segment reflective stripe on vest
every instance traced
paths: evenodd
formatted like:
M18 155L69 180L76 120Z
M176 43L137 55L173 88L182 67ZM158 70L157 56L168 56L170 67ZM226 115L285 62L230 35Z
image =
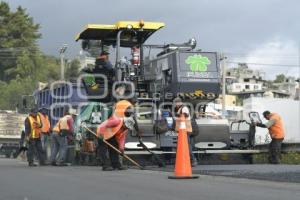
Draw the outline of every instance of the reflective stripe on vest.
M283 122L280 116L276 113L271 113L271 115L270 120L274 120L275 122L269 129L269 131L271 138L278 139L283 139L285 135L284 130Z
M67 115L63 117L59 120L58 124L59 122L59 127L60 131L63 130L70 130L70 128L68 124L68 120L73 117L71 115Z
M42 113L39 113L40 118L42 122L42 126L41 131L44 133L48 133L50 129L50 124L49 119L47 115L43 115Z
M126 100L121 100L116 103L114 113L111 117L99 125L98 129L97 130L97 136L102 135L105 140L109 139L115 135L118 134L121 130L123 126L124 122L123 118L125 117L125 113L126 109L133 105L128 101ZM107 127L107 124L113 120L119 120L119 122L116 126L112 127Z
M192 129L191 120L189 120L185 118L186 129L188 133L192 133L193 130ZM175 130L178 131L179 129L180 121L180 117L176 117L176 123ZM183 114L182 112L183 106L178 110L177 115L181 116L179 115Z
M40 138L41 130L42 129L37 127L41 126L41 121L39 116L37 114L36 120L34 117L30 116L29 115L29 120L31 129L30 138Z
M121 129L123 125L123 120L122 118L118 118L116 115L112 115L111 117L102 123L101 123L97 129L97 136L102 135L105 140L107 140L109 139L118 133ZM119 120L119 122L116 126L112 127L107 127L107 123L108 124L110 120Z
M54 127L53 127L52 131L56 133L59 133L60 131L59 127L59 123L58 121Z

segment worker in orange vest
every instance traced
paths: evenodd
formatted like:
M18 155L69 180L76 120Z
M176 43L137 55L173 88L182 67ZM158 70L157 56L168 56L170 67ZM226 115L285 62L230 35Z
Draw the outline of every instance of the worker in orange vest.
M50 161L52 166L58 166L56 165L63 166L67 166L66 161L67 150L68 144L68 136L73 134L74 126L73 127L74 122L73 117L69 112L69 110L66 110L63 117L59 119L59 120L53 129L53 131L51 139L51 144L52 149ZM58 159L56 159L58 153L60 154L59 155Z
M271 113L270 111L264 111L263 114L264 118L268 120L268 122L264 124L262 123L256 123L256 126L264 128L268 128L270 136L272 140L269 146L269 162L272 164L280 164L281 151L282 141L284 140L285 134L284 128L283 121L279 114L275 113Z
M39 164L41 165L45 165L42 146L41 142L42 122L38 114L37 109L33 108L30 112L28 117L25 120L25 135L26 139L28 142L28 152L27 150L28 165L31 167L37 166L34 162L35 154L39 160Z
M39 113L38 112L40 118L42 122L41 135L41 139L42 147L44 152L44 156L45 160L47 160L49 155L47 150L48 150L49 143L50 135L51 130L50 129L51 125L50 124L49 118L47 114L47 110L46 108L42 108Z
M124 152L126 135L129 129L135 129L138 133L139 131L134 115L134 110L133 105L130 101L126 100L121 100L116 103L113 115L107 120L100 125L97 130L97 136L105 140L117 148L122 152ZM109 147L103 142L100 139L99 144L99 149L100 159L102 162L102 167L103 171L122 170L126 169L126 167L122 166L117 152ZM107 162L107 152L108 151L111 163L111 167Z
M198 165L197 159L196 158L193 153L192 138L193 140L193 131L191 121L191 115L188 107L184 105L181 98L179 97L178 97L173 100L175 106L176 124L175 129L178 133L179 130L180 118L181 115L183 115L185 119L185 121L188 137L189 147L191 163L191 166L195 166Z

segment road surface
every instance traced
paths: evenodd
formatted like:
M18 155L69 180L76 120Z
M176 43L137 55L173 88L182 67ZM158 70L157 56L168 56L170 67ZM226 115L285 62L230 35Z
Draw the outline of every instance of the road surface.
M220 199L225 200L281 200L285 199L292 200L300 200L300 184L296 183L285 183L216 176L200 175L200 179L190 180L171 180L167 178L170 172L131 169L124 171L118 171L104 172L98 167L40 167L30 168L23 162L16 160L0 158L0 175L1 179L0 186L0 200L97 200L175 200L216 200Z

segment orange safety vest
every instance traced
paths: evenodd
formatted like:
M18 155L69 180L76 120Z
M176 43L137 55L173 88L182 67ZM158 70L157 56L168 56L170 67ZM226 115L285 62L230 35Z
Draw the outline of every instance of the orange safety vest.
M68 124L68 120L73 117L71 115L67 115L63 117L59 120L58 124L59 122L59 128L61 132L61 130L65 130L69 131L70 129L69 125Z
M113 115L108 119L99 125L98 129L97 130L97 136L102 135L105 140L109 139L115 135L121 133L119 132L123 132L127 131L127 129L123 131L122 128L124 123L123 118L124 116L125 118L125 113L126 109L133 105L128 101L126 100L122 100L118 102L117 102L115 106L115 110ZM112 122L112 121L116 123L117 124L113 127L107 127L107 124Z
M109 119L105 121L101 124L99 126L97 129L97 134L98 138L100 135L105 139L103 140L107 140L115 136L116 139L118 144L119 150L124 150L125 144L125 140L128 129L124 127L123 118L120 118L115 115L114 115L109 118ZM107 126L109 123L112 124L116 123L115 124L113 127L109 127Z
M60 132L59 123L58 121L54 127L53 127L52 131L55 133L59 133Z
M30 138L37 139L35 138L40 138L41 132L41 128L39 128L42 124L41 125L41 120L39 116L38 114L36 118L35 118L31 116L30 115L28 119L29 119L31 129Z
M269 129L269 131L271 138L278 139L283 139L285 135L284 127L282 119L277 113L271 113L271 115L270 120L274 120L275 122Z
M111 138L122 128L123 124L123 119L118 117L114 114L111 117L102 123L101 123L97 129L97 136L102 135L102 137L106 140L110 139ZM108 127L107 125L112 122L115 123L117 123L112 127Z
M47 115L43 115L42 113L39 113L40 118L42 122L42 129L41 127L42 133L49 133L50 129L50 123L49 119Z
M192 129L191 120L189 120L185 118L186 129L188 133L192 133L193 130ZM175 130L178 131L179 129L180 121L180 117L176 117L176 121ZM179 115L183 114L182 112L183 106L177 111L177 115L181 116Z

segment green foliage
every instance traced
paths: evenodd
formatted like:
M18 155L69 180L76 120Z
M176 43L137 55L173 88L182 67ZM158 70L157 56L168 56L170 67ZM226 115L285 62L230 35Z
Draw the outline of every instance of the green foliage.
M284 164L300 164L300 153L298 152L293 151L289 151L281 154L281 163ZM253 155L253 162L256 163L268 163L268 154L266 153L260 153L262 154L257 154Z
M10 11L9 5L5 2L1 2L0 5L0 58L0 80L9 81L15 77L9 75L11 71L11 69L16 67L18 57L23 54L24 50L32 53L38 52L37 41L42 35L38 32L39 24L35 24L33 20L26 12L26 10L19 6L15 12Z
M0 86L1 93L2 92L3 92L1 97L0 98L0 109L14 109L20 104L22 97L22 95L27 94L31 94L34 89L35 85L32 84L32 80L30 78L26 78L22 79L18 77L17 78L13 80L8 84L5 83Z
M78 59L76 59L72 60L69 64L68 62L65 69L65 78L68 79L73 79L78 77L79 76L80 62Z
M274 81L274 83L280 83L284 82L286 78L284 74L281 74L277 75Z
M20 99L22 99L22 95L31 95L36 87L38 81L45 82L59 79L59 62L56 58L43 55L38 46L36 41L42 36L39 32L40 25L35 23L31 17L27 14L25 9L18 7L15 12L11 11L8 4L2 1L0 4L0 94L0 109L14 109L20 103Z

